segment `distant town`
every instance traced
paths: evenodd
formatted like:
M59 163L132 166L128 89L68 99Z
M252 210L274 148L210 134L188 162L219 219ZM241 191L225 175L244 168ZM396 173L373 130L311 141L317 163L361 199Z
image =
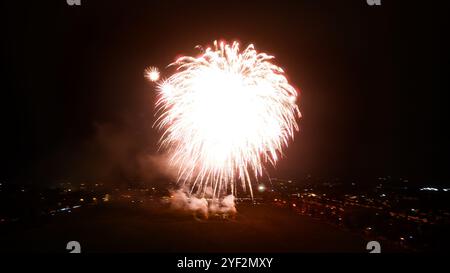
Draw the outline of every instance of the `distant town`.
M343 179L321 179L308 175L300 181L272 178L259 181L253 187L253 198L247 193L239 193L236 200L238 212L240 202L256 206L264 204L292 211L296 213L359 235L369 240L377 240L403 251L441 251L450 240L448 232L450 225L450 208L448 200L450 196L450 188L439 187L402 178L382 177L362 181ZM50 187L34 187L30 184L19 185L0 182L0 230L33 227L60 215L74 213L89 207L122 204L134 206L144 206L157 203L167 204L171 197L170 188L176 189L176 184L167 182L164 187L149 186L139 183L132 183L125 187L112 187L105 183L58 181Z

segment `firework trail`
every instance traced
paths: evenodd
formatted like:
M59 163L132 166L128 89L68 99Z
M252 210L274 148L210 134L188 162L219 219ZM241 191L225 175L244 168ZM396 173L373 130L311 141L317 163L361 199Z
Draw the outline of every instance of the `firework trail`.
M158 98L156 103L157 115L156 128L161 131L160 148L168 152L170 156L170 163L178 169L178 180L189 187L195 193L214 198L229 194L236 195L237 187L240 184L245 192L248 188L253 197L251 181L265 174L264 164L275 165L282 155L282 151L294 137L294 132L298 129L297 120L301 115L296 103L297 91L290 85L281 68L272 63L274 57L263 53L258 53L252 45L241 51L238 43L227 44L214 42L214 47L205 49L199 57L183 56L170 65L177 69L169 78L158 82ZM152 69L147 71L148 78L152 81L159 80L159 70Z

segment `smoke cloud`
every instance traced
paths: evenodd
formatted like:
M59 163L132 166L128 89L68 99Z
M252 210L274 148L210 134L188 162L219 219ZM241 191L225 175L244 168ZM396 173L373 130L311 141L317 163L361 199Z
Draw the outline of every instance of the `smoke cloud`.
M186 190L180 189L172 192L170 202L171 208L175 210L187 212L192 213L196 217L198 217L206 219L213 215L217 215L225 217L228 216L234 216L237 212L235 205L235 198L233 195L229 195L222 198L207 199L204 197L199 198L194 195L188 194Z

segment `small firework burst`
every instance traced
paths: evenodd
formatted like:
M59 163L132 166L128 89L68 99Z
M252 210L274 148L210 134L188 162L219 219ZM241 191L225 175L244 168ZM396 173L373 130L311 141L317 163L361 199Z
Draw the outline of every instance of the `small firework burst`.
M153 82L154 82L158 81L160 77L160 73L158 69L159 68L153 67L148 67L145 71L145 77L149 80Z

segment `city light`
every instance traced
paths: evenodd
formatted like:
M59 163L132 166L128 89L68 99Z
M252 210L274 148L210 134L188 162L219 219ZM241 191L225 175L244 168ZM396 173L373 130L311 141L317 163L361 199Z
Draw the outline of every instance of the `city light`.
M426 187L419 189L422 191L439 191L439 189L438 188L430 187Z
M265 185L261 184L258 186L259 193L260 192L264 192L266 189Z

